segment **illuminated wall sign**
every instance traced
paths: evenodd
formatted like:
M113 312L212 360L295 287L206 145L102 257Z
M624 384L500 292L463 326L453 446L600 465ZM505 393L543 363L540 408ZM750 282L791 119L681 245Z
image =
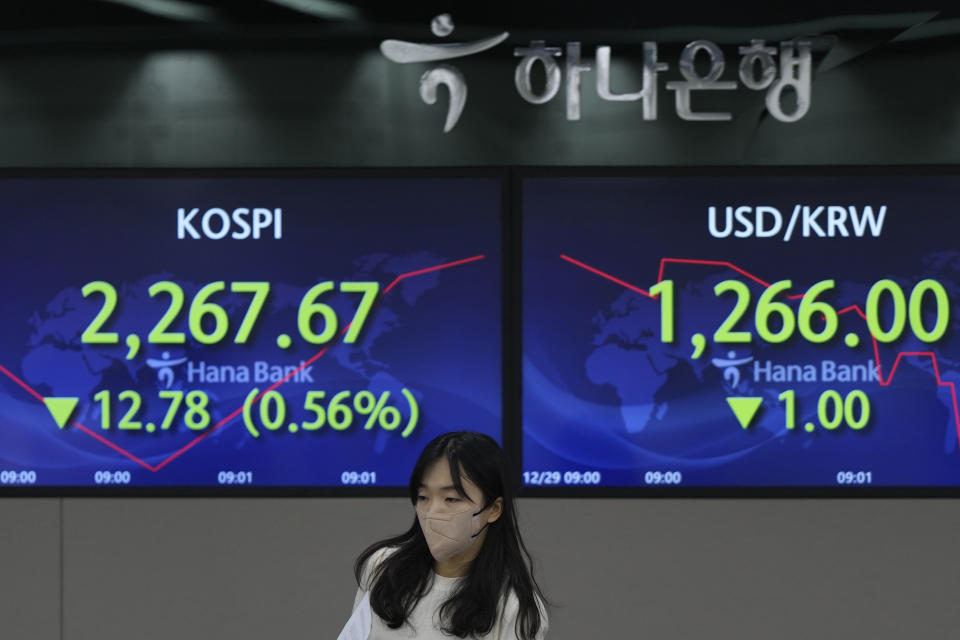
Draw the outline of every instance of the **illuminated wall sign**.
M784 122L797 122L809 111L811 101L812 59L810 41L782 41L778 49L762 40L751 40L750 45L739 47L740 60L738 71L740 82L750 90L765 91L765 107L775 119ZM514 85L520 96L531 104L545 104L554 99L563 86L567 120L579 120L581 113L580 73L593 69L581 56L581 43L567 42L564 48L549 46L543 41L532 41L528 46L514 48L514 55L520 59L514 71ZM683 120L702 121L728 121L733 118L731 112L707 112L694 110L691 96L698 91L727 91L736 89L738 85L735 80L721 80L726 64L723 52L716 43L706 40L694 40L684 47L677 64L682 80L667 80L665 89L674 92L676 114ZM595 52L597 94L602 100L622 102L642 102L643 120L656 120L658 116L658 74L669 70L669 64L658 60L657 42L643 42L643 86L635 92L614 93L611 88L611 46L597 46ZM503 32L495 36L471 42L434 44L391 40L382 41L380 48L385 57L396 63L430 62L460 58L492 49L507 39L509 32ZM449 132L456 124L466 104L467 84L463 74L453 65L442 64L422 74L420 81L420 96L426 104L435 104L439 85L446 85L451 96L443 131ZM448 13L435 17L431 25L432 32L439 37L447 37L455 28ZM547 76L545 86L538 92L530 81L534 66L539 63ZM699 74L694 66L698 56L709 60L709 72ZM783 94L789 88L796 94L792 108L784 108ZM559 57L564 59L563 72L558 62Z

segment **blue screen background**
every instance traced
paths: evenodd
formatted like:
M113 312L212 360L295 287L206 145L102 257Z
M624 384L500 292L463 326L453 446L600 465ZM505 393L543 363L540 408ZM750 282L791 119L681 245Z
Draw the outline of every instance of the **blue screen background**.
M406 486L413 463L426 442L443 432L458 429L480 430L501 442L501 181L459 178L234 178L10 179L0 182L3 221L0 341L0 364L42 396L80 397L73 419L152 467L163 466L155 472L70 425L60 431L44 406L7 375L0 375L0 470L34 470L38 485L92 486L96 471L131 471L132 486L216 486L220 471L251 472L254 486L339 487L343 471L376 472L376 486ZM404 425L394 431L365 429L362 415L348 429L290 433L284 428L254 438L237 416L172 460L166 460L198 437L183 424L183 408L175 428L161 432L102 430L96 392L109 388L114 397L114 426L130 404L115 402L121 390L136 390L145 401L137 420L160 423L168 403L156 400L159 389L207 391L214 424L241 406L251 387L267 388L272 382L200 382L199 368L246 365L296 366L323 349L301 340L296 323L299 302L309 288L320 281L378 281L382 290L400 275L480 255L483 259L402 279L377 301L356 344L339 341L311 365L308 378L289 380L278 389L287 400L288 421L313 419L303 406L307 390L326 390L328 401L337 391L391 393L389 404L400 408ZM216 345L200 345L189 334L186 309L201 286L219 280L271 282L271 295L247 344L235 345L232 340L251 296L223 292L210 299L229 310L229 336ZM259 240L177 239L177 208L200 208L194 227L208 207L283 209L283 239L275 240L269 228ZM169 331L188 332L186 345L148 345L145 338L169 306L169 296L149 297L147 287L163 279L181 284L187 303ZM93 280L106 280L118 290L119 305L102 331L119 332L120 346L82 344L80 336L103 305L103 296L82 297L80 287ZM360 296L334 293L319 299L337 309L341 328L351 320ZM421 421L407 439L400 435L409 414L404 387L418 400ZM164 379L146 361L164 358L187 361L172 367L173 380ZM133 332L144 340L138 357L127 361L123 338ZM282 351L275 340L281 332L293 337L293 347Z
M675 176L606 178L532 177L523 182L523 467L526 484L542 484L532 474L597 471L604 487L635 487L647 485L649 472L681 472L680 486L728 487L836 486L838 471L870 472L872 486L956 486L960 483L957 423L950 386L938 386L931 357L902 357L889 387L874 381L821 381L823 360L865 368L875 357L865 321L853 312L840 315L838 338L818 346L796 336L784 344L767 344L756 339L752 316L763 287L724 266L667 263L663 277L676 281L676 343L661 343L659 303L560 258L561 253L646 291L657 281L661 258L726 261L770 283L791 278L791 293L801 293L819 280L834 278L838 286L823 298L837 309L856 303L863 309L869 287L879 279L892 278L908 293L919 279L932 278L944 285L951 303L947 335L933 344L922 343L909 333L897 342L878 347L885 380L899 352L934 351L942 384L960 381L960 344L956 338L960 309L959 180L955 177L766 176L734 177ZM708 206L774 206L784 215L784 228L796 204L888 207L880 237L799 237L745 238L710 236L707 223ZM816 420L818 396L828 388L845 395L858 388L868 395L873 410L866 428L805 431L800 425ZM733 296L715 297L712 287L727 278L747 281L752 295L749 309L737 329L754 333L750 344L712 344L713 333L734 307ZM814 365L818 381L777 382L754 376L753 366L768 363ZM725 401L730 396L763 397L762 407L750 428L741 428ZM798 428L787 431L780 393L795 390ZM729 379L713 359L751 359ZM707 336L707 352L695 361L690 339L697 331ZM861 338L858 348L846 347L842 337L851 331Z

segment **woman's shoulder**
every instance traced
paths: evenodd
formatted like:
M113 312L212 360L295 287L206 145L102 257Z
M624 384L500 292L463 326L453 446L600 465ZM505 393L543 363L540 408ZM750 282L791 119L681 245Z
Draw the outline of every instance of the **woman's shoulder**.
M365 563L362 571L362 575L360 587L363 591L368 591L371 585L371 578L376 570L380 567L383 561L399 549L399 547L392 547L386 546L378 549L372 553Z

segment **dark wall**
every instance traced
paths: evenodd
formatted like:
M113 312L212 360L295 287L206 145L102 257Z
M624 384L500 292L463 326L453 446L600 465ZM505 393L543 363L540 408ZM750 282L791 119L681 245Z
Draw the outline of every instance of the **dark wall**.
M374 42L349 42L324 50L145 50L128 48L47 53L31 51L0 59L0 165L10 167L153 167L587 165L947 164L960 162L960 49L958 36L888 42L895 32L884 32L865 43L836 36L815 38L811 109L799 122L782 123L765 112L763 92L746 89L694 93L696 110L731 112L729 122L694 122L678 119L668 81L681 79L676 65L684 37L660 42L659 58L670 67L659 75L658 120L645 122L639 102L605 102L597 96L594 70L582 74L580 121L566 120L563 90L544 106L525 103L515 88L513 47L529 43L518 36L490 51L452 62L467 79L468 99L460 120L449 134L442 131L448 101L444 88L436 105L422 103L418 91L420 74L440 63L393 64L381 55ZM592 62L594 45L613 43L613 90L620 92L639 90L640 37L625 43L622 34L587 33L582 39L585 61ZM738 50L754 32L736 32L718 41L726 56L725 80L737 80ZM582 32L556 35L548 44L560 45Z

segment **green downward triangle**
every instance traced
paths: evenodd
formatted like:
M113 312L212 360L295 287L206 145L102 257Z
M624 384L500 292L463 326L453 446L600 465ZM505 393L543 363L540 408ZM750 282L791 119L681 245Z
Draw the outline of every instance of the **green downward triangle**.
M67 398L45 397L44 399L46 406L60 429L65 427L70 417L73 413L78 403L79 398Z
M748 428L762 403L763 397L728 397L726 400L743 429Z

